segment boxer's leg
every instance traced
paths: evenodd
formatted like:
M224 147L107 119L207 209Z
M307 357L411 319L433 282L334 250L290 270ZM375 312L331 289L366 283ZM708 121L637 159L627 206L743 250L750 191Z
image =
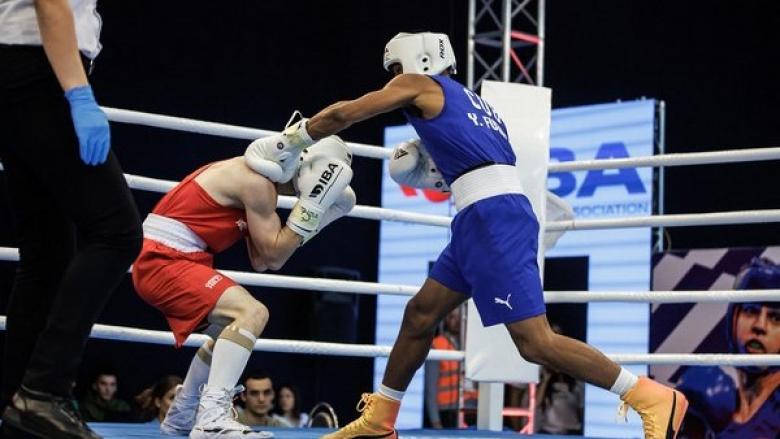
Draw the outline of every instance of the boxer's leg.
M379 437L391 439L397 437L394 427L402 398L415 372L422 364L431 348L435 328L444 317L468 298L466 294L470 289L469 285L462 276L458 267L451 242L442 252L431 270L430 275L418 293L407 303L398 337L393 347L385 372L382 384L376 393L364 396L361 402L361 417L336 432L323 436L323 439L347 439L365 437Z
M420 368L431 349L435 328L447 314L468 299L469 286L459 271L452 250L452 245L448 245L441 254L431 270L430 276L417 293L406 305L400 331L390 354L382 383L376 393L364 395L361 404L363 413L358 419L336 432L323 436L323 439L342 439L368 437L396 438L395 423L404 393L416 371Z
M544 314L506 325L519 352L527 360L562 372L575 378L606 389L620 396L623 401L637 411L642 419L646 438L657 439L664 439L673 437L679 429L687 407L687 401L681 393L644 377L638 378L608 358L601 352L589 345L574 339L552 332Z
M553 332L546 318L546 313L531 318L507 324L506 326L518 350L523 358L530 362L546 366L575 378L598 386L605 389L612 387L621 371L621 367L609 359L596 349L582 342ZM624 389L623 394L636 382L636 378L631 383L629 378L628 386Z
M217 370L223 373L213 374L225 382L217 385L222 397L232 391L245 365L256 338L262 330L267 320L267 309L253 298L246 290L227 277L215 271L212 266L212 257L204 253L187 254L147 241L144 246L144 250L136 262L133 279L136 290L143 299L157 308L164 314L175 336L177 346L181 346L191 333L203 327L204 322L210 323L205 333L211 338L201 346L192 360L184 381L161 424L161 433L168 435L180 435L189 433L196 424L196 414L202 395L212 371ZM241 342L237 360L231 343L235 341ZM226 411L230 412L231 400L227 398ZM219 345L227 344L227 349L217 349Z
M212 366L208 382L209 387L231 389L235 386L245 367L257 338L262 332L269 318L269 310L241 286L236 285L227 289L220 298L215 308L209 315L209 322L224 328L217 337L213 350L212 361Z
M321 439L346 439L367 437L396 438L397 434L394 429L396 419L404 393L417 369L421 366L430 351L435 329L439 322L451 311L465 301L468 297L445 286L436 280L428 278L420 290L407 304L398 337L394 345L389 358L382 384L376 394L364 395L360 404L362 413L361 417L336 432L326 435Z
M225 328L216 337L211 357L211 364L206 385L201 394L195 427L190 437L199 438L211 437L215 435L244 435L241 437L263 437L261 433L251 433L259 436L252 436L247 432L249 428L235 421L232 416L232 402L235 387L247 363L257 338L262 332L269 318L268 309L241 286L235 285L226 289L220 297L215 307L208 317L210 324Z
M392 390L404 392L429 353L435 333L435 329L444 317L469 298L465 294L459 293L443 285L432 278L428 278L418 293L407 303L398 337L395 342L389 358L383 379L382 384L389 392L385 393L380 388L380 393L393 398Z

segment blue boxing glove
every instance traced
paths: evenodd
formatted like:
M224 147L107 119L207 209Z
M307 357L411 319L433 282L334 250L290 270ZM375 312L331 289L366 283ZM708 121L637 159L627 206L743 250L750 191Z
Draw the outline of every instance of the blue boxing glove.
M683 374L677 387L689 400L691 412L702 419L714 433L722 431L731 421L733 415L737 408L738 395L735 381L719 367L715 366L689 367Z
M72 120L79 143L80 157L85 164L92 165L98 165L105 162L110 148L110 132L107 117L97 104L90 86L86 85L69 89L64 95L70 104Z

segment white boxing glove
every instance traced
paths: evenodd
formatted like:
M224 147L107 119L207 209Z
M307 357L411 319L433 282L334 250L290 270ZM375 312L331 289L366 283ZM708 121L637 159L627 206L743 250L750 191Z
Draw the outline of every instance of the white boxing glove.
M329 224L338 219L348 214L353 209L356 204L356 196L354 190L348 185L341 194L323 214L316 232L320 231ZM304 238L303 244L304 244L315 235L311 234L308 238Z
M343 140L338 135L331 135L320 140L311 146L303 150L300 159L302 166L309 164L317 157L325 157L334 159L338 159L344 162L351 167L352 155L349 148ZM295 178L293 182L297 195L301 192L297 185L299 179Z
M343 193L350 183L353 173L349 164L344 161L343 157L333 157L326 153L314 154L311 150L301 163L295 183L296 189L299 193L299 199L293 208L287 220L287 226L296 233L303 237L305 242L318 232L325 217L325 213L341 198Z
M414 139L400 144L395 147L389 163L389 169L391 178L399 184L424 189L434 189L444 192L450 192L450 189L432 158L419 139Z
M299 157L302 150L315 143L306 130L307 119L302 119L294 123L292 121L301 114L296 110L282 133L269 136L255 140L248 147L245 152L244 157L247 164L252 170L266 177L273 182L284 183L290 180L294 176L299 164Z

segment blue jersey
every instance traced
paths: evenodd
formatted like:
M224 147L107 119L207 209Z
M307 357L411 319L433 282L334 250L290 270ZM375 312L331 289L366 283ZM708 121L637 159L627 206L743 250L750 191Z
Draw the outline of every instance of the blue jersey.
M444 96L444 104L440 114L429 120L422 119L404 111L405 115L416 131L447 183L450 184L462 174L484 165L493 163L514 165L516 160L514 152L508 140L508 132L504 123L494 109L475 93L447 76L437 75L430 77L441 86Z

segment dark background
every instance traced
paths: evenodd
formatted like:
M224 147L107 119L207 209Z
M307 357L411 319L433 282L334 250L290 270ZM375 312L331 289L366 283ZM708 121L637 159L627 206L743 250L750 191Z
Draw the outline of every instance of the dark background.
M334 101L351 98L381 86L389 79L381 67L382 46L398 31L432 30L449 33L461 66L458 78L465 81L467 1L345 1L311 2L138 0L99 2L104 21L102 50L91 79L101 105L279 130L295 108L309 115ZM547 5L546 86L552 87L554 108L644 97L663 99L667 106L666 152L687 152L779 145L777 69L776 65L780 4L772 1L733 2L660 0L651 2L548 0ZM778 208L778 161L748 164L669 168L666 174L666 213ZM176 181L203 163L241 154L247 142L115 123L112 143L126 172ZM324 303L311 293L255 288L251 290L270 307L271 319L265 337L313 340L327 328L333 339L361 343L373 343L375 299L359 295L353 304ZM371 388L372 360L256 353L249 367L264 367L279 381L292 380L304 388L305 408L321 398L334 402L342 419L349 418L360 392ZM379 222L347 219L337 222L295 254L281 273L308 276L324 264L356 271L363 280L376 281ZM85 376L102 362L110 362L121 371L121 394L127 398L164 373L184 374L194 350L173 351L172 347L91 341L83 370ZM774 224L720 227L674 228L669 230L673 248L767 245L780 244L780 227ZM164 330L163 318L135 296L127 278L113 298L100 322ZM354 183L360 204L380 205L380 161L356 158ZM347 140L381 144L384 125L404 122L399 114L389 114L357 125L342 133ZM216 259L220 268L251 270L239 245ZM0 203L0 245L14 246L9 213L4 203ZM14 263L1 263L0 270L0 307L11 285ZM134 190L140 212L146 215L160 195ZM354 322L342 316L356 314Z

